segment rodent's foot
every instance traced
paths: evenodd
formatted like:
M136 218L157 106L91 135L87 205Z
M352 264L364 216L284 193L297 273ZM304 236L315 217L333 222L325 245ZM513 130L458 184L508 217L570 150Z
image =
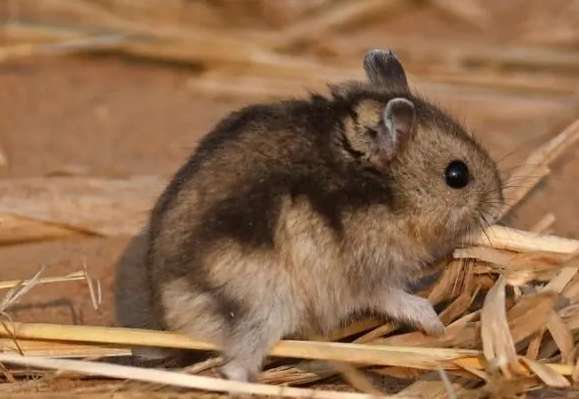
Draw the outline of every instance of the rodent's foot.
M442 336L445 332L445 326L440 320L432 305L428 299L410 294L400 289L391 289L387 292L387 296L384 301L381 310L392 317L410 324L423 331L427 334L433 336Z
M233 360L222 367L220 371L227 379L242 382L248 382L255 381L255 375L249 371L249 370Z
M427 334L431 336L437 337L444 336L446 329L445 327L432 307L433 306L429 306L429 312L426 312L422 320L421 318L419 327Z
M439 318L431 303L425 298L410 295L405 298L406 312L407 317L414 321L415 325L430 336L439 337L445 334L445 327Z

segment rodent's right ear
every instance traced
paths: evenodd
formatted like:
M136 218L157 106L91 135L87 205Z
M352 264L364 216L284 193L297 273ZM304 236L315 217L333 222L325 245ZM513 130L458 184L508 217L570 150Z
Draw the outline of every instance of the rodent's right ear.
M387 104L383 114L386 138L383 145L383 150L389 159L393 158L405 144L413 134L416 128L416 113L414 104L407 99L399 97L390 100Z
M363 66L370 83L379 86L390 88L402 92L409 92L408 82L403 67L395 55L391 50L373 49L368 51L364 59Z

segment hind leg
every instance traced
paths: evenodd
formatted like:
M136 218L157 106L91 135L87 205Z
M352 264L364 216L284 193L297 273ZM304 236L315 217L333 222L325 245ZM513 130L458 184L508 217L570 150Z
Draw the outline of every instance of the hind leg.
M226 338L223 353L226 363L221 371L228 379L240 381L254 381L262 366L263 361L269 350L276 342L280 340L283 334L283 328L270 320L261 319L252 321L243 321L232 329L232 334Z

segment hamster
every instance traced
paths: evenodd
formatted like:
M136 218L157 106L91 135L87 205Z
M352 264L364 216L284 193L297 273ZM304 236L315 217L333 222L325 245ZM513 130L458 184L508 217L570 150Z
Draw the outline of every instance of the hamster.
M427 101L411 93L403 67L391 51L370 50L362 61L368 82L349 82L332 88L332 95L250 106L228 116L207 135L167 187L151 213L147 246L146 265L155 310L164 328L219 343L226 362L221 371L227 378L245 381L255 378L269 349L283 337L314 333L325 334L359 313L380 315L409 324L431 335L442 335L445 329L429 301L408 292L409 285L417 281L434 262L449 255L467 233L483 228L498 215L503 202L502 185L495 163L457 121Z

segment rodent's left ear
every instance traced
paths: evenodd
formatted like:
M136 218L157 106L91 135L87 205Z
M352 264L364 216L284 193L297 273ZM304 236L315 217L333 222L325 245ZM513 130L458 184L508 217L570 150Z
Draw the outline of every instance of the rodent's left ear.
M399 97L389 100L383 113L384 127L384 136L380 142L384 156L389 160L394 157L413 134L416 128L416 112L414 104L410 100Z
M408 93L409 89L406 74L403 67L395 55L391 50L374 49L367 52L363 63L364 69L371 84L388 88L402 92Z

